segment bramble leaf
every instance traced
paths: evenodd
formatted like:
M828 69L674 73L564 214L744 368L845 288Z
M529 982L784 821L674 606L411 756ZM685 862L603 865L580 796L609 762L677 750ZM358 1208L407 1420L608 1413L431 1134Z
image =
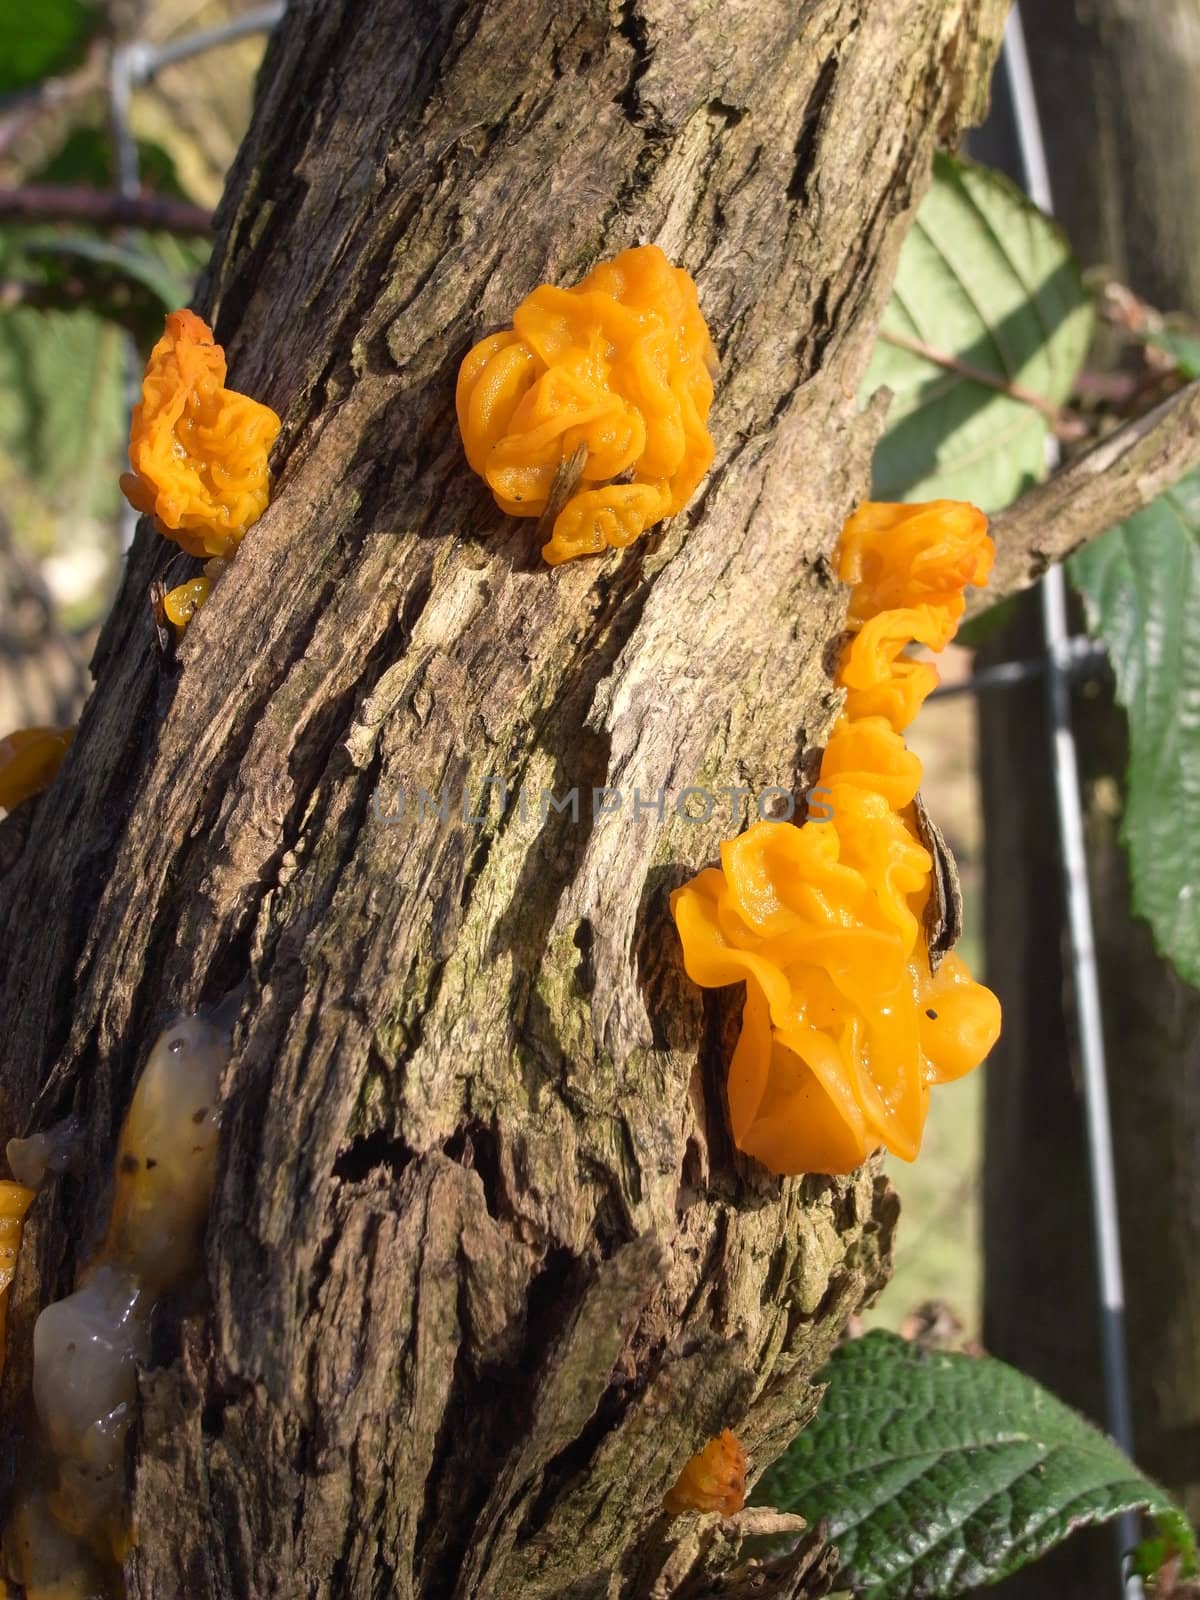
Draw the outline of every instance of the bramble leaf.
M989 512L1007 505L1030 483L1045 476L1049 416L1041 409L995 386L1015 385L1054 408L1069 398L1091 337L1092 315L1079 269L1060 231L1004 175L944 154L935 160L934 179L904 245L893 291L860 393L864 401L882 384L894 391L886 429L875 452L873 493L880 499L966 498ZM962 366L954 371L913 347L941 354ZM962 368L971 369L993 380L985 383Z
M1186 981L1200 985L1200 836L1190 822L1200 806L1200 472L1193 472L1128 520L1117 525L1070 559L1069 574L1084 598L1091 630L1105 640L1116 677L1117 698L1129 713L1129 760L1122 837L1129 853L1134 909L1150 923L1157 945Z
M1082 1526L1138 1509L1152 1513L1176 1546L1194 1563L1196 1547L1184 1516L1161 1488L1145 1477L1104 1434L1022 1374L997 1360L925 1350L892 1334L877 1331L842 1345L820 1376L828 1386L817 1417L759 1483L753 1499L806 1517L811 1525L825 1517L841 1554L838 1582L868 1600L922 1600L959 1595L1014 1573Z

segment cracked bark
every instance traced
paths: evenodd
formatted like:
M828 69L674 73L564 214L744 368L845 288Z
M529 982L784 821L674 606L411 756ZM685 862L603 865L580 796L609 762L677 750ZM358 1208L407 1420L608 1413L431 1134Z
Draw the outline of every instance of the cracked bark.
M812 1377L854 1309L885 1279L896 1201L873 1165L845 1180L775 1181L729 1147L720 1088L737 1009L701 1001L682 976L665 899L736 824L634 816L630 790L803 783L837 705L827 667L845 602L822 559L865 486L878 412L860 416L853 398L934 143L979 113L1005 0L815 0L743 5L438 3L294 5L268 50L257 110L217 219L218 251L199 309L214 312L235 383L281 411L275 498L168 672L157 662L145 592L171 551L143 526L95 662L97 681L76 746L1 887L4 1130L40 1127L74 1106L88 1125L87 1174L38 1198L14 1295L8 1416L28 1386L28 1332L39 1304L69 1287L134 1077L165 1014L249 982L226 1081L221 1169L207 1246L208 1307L164 1324L143 1387L132 1480L141 1538L127 1571L134 1596L706 1595L737 1548L694 1519L667 1527L659 1502L688 1455L721 1426L733 1426L761 1470L813 1412ZM718 459L693 507L630 551L547 571L527 523L505 521L464 466L453 423L453 379L462 354L539 280L574 281L600 254L652 237L693 271L723 363L712 420ZM507 813L465 824L457 799L488 776L583 795L582 816ZM808 1546L756 1593L799 1594L823 1564ZM415 785L452 794L448 819L412 814ZM591 821L591 787L623 788L623 810Z

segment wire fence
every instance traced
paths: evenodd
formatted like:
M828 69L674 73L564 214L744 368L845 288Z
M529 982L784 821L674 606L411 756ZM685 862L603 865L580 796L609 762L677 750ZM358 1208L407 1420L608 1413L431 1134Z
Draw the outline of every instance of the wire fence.
M1100 1291L1099 1339L1103 1365L1106 1423L1109 1433L1129 1455L1134 1451L1127 1347L1125 1297L1120 1247L1120 1226L1095 937L1087 867L1077 745L1071 719L1070 691L1073 651L1067 616L1066 578L1060 564L1049 569L1039 585L1045 654L1044 663L1062 872L1067 912L1071 986L1080 1051L1095 1253ZM1016 0L1007 21L1002 60L1013 102L1019 148L1029 197L1048 215L1055 213L1050 175L1023 28L1020 3ZM1117 1520L1118 1556L1137 1543L1137 1522L1131 1514ZM1126 1594L1141 1600L1141 1581L1131 1574L1126 1580ZM1056 458L1059 444L1051 434L1048 446Z

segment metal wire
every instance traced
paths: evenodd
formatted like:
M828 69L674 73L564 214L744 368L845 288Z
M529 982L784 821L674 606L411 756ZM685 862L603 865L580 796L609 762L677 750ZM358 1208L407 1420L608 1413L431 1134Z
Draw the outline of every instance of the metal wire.
M1112 1437L1128 1453L1132 1453L1133 1433L1125 1326L1125 1307L1114 1155L1109 1107L1101 1004L1085 846L1076 739L1072 728L1069 692L1071 645L1067 618L1065 578L1061 566L1050 567L1040 586L1043 630L1047 648L1046 682L1073 984L1079 1036L1091 1188L1094 1241L1101 1301L1100 1337L1104 1377L1106 1421ZM1007 19L1003 59L1012 99L1020 153L1029 195L1046 214L1053 214L1053 195L1018 0ZM1139 1526L1132 1515L1118 1519L1117 1536L1122 1553L1137 1543ZM1141 1582L1130 1575L1125 1593L1141 1597Z
M158 47L142 43L134 43L127 47L131 80L135 86L143 86L161 69L254 33L271 31L283 17L286 7L281 3L265 4L248 10L220 25L194 32L180 39Z
M929 697L929 702L969 694L976 694L1011 688L1046 674L1050 657L1044 655L1034 658L997 663L978 670L963 681L939 685ZM1072 674L1093 671L1108 664L1108 653L1103 644L1083 636L1066 639L1060 665Z

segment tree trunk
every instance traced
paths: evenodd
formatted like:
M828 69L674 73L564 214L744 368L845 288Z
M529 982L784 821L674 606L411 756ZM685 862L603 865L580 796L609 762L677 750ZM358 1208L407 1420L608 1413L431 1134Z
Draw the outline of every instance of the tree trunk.
M985 1338L991 1350L1039 1376L1062 1395L1102 1418L1095 1287L1081 1105L1071 1070L1062 907L1055 864L1045 859L1044 842L1053 799L1042 697L1024 691L984 705L982 742L990 764L984 787L989 876L988 976L1006 1004L1005 1037L989 1071ZM1118 833L1126 755L1125 714L1113 704L1110 684L1093 682L1073 702L1083 776L1121 1212L1137 1459L1200 1516L1200 1167L1200 998L1155 953L1148 926L1133 919L1126 864ZM1025 8L1025 22L1059 217L1084 264L1105 264L1163 306L1200 312L1200 238L1192 199L1200 160L1200 37L1194 0L1046 0ZM1118 1592L1110 1543L1096 1539L1097 1568L1076 1551L1070 1572L1040 1565L1011 1585L1025 1599ZM1027 619L993 648L999 653L1029 655L1042 647ZM1035 930L1040 999L1030 1000L1030 934ZM1042 1292L1054 1284L1054 1314L1047 1316Z
M906 225L927 181L931 148L979 110L1005 0L775 0L744 7L623 3L332 1L294 5L269 47L254 120L229 183L206 294L236 384L282 413L274 499L169 669L157 658L146 589L172 551L144 525L94 663L97 682L75 747L1 887L4 1129L43 1127L72 1107L87 1121L87 1176L38 1199L16 1289L6 1403L28 1388L29 1330L39 1304L69 1288L136 1074L164 1017L247 983L225 1087L220 1172L207 1241L208 1313L176 1320L142 1381L133 1493L141 1540L126 1569L136 1596L616 1596L682 1592L689 1551L673 1554L660 1499L693 1449L728 1425L764 1467L813 1412L811 1379L851 1312L884 1282L896 1203L873 1163L848 1180L776 1180L734 1153L723 1120L722 1067L737 1009L703 1004L683 977L666 899L739 825L723 799L705 824L681 820L671 803L686 785L800 786L837 706L828 668L844 600L823 559L867 480L877 416L859 417L854 398ZM720 355L713 472L690 510L628 551L546 569L532 524L504 519L464 463L451 404L458 361L538 281L573 282L600 256L651 237L694 272ZM479 821L490 775L530 796ZM593 819L592 788L622 789L624 807ZM579 817L538 806L578 789ZM734 1560L721 1545L692 1584Z

